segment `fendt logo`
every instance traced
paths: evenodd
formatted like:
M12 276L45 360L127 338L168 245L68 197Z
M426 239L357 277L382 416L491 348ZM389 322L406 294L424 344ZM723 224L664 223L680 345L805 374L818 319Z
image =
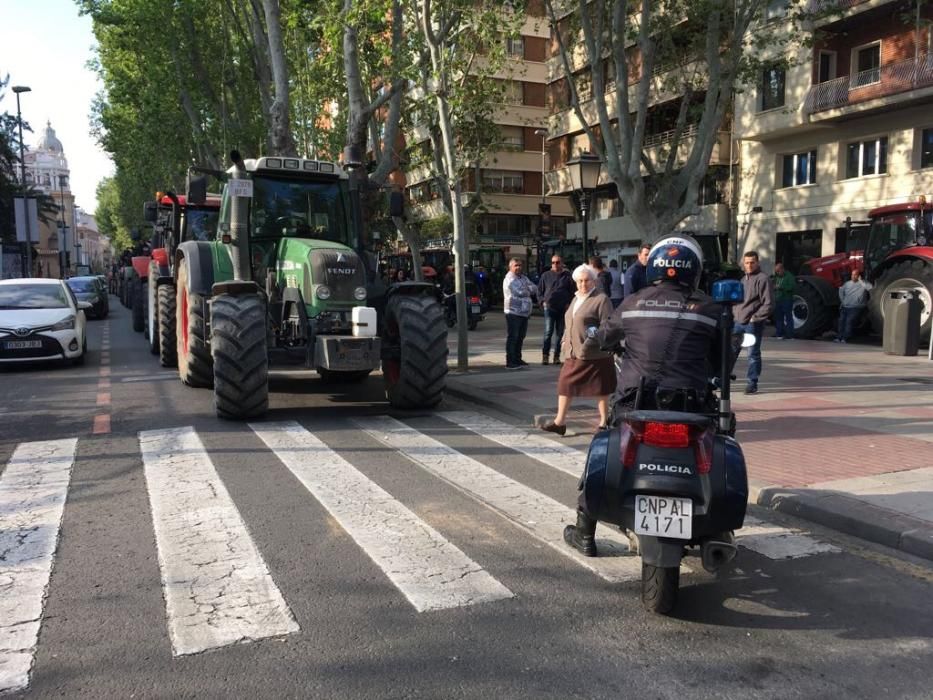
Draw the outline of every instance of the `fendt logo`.
M327 273L335 275L352 275L356 272L356 268L352 267L343 267L339 268L335 267L327 267Z
M638 466L638 471L643 471L653 473L665 474L694 475L692 470L689 466L647 463L640 463Z

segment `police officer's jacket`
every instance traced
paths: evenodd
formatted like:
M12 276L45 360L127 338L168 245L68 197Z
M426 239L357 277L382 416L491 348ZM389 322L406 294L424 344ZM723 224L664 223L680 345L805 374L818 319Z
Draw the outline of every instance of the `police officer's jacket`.
M625 338L625 348L618 379L618 394L638 388L643 378L647 386L674 389L691 389L704 396L709 379L719 374L720 336L718 329L720 308L708 295L698 291L691 292L676 283L666 281L640 289L635 295L627 296L599 332L600 345L605 349L614 348Z

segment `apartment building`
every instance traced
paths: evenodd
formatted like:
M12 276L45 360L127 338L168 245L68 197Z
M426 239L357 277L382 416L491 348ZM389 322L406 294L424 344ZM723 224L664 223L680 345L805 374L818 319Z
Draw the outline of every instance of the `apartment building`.
M502 141L480 165L479 175L471 171L464 184L464 202L469 200L479 184L483 203L482 210L474 215L470 235L474 244L501 247L507 255L523 258L536 252L541 220L539 206L543 201L551 206L550 237L562 236L574 214L567 196L547 196L543 185L544 171L544 139L541 132L547 127L546 87L548 79L547 47L550 32L542 0L532 0L527 6L520 36L507 41L509 61L493 78L504 81L505 99L495 117ZM406 168L403 184L417 219L424 221L442 216L444 212L440 191L427 166ZM405 135L407 146L420 157L411 159L413 163L429 161L432 147L428 132L424 127L417 127Z
M933 58L931 51L933 8L899 0L835 0L842 10L814 23L815 44L799 51L788 67L770 66L764 69L757 86L737 96L735 111L737 136L742 140L736 250L758 249L768 269L779 260L795 271L803 260L846 250L846 219L863 220L874 207L905 202L933 194ZM777 11L766 31L783 31L787 21ZM813 10L825 5L824 0L810 0Z
M552 194L572 194L571 179L567 163L582 152L596 152L571 104L571 95L559 49L556 33L552 33L548 61L548 155L547 189ZM730 138L731 118L727 117L720 130L711 155L709 172L698 196L698 213L679 223L678 230L716 235L724 245L729 236L732 219L729 203L732 166L738 159L738 149ZM589 216L588 239L597 242L594 249L606 260L617 259L623 268L633 260L644 237L626 211L604 166ZM676 87L677 81L668 79L676 72L703 71L703 62L697 59L686 63L663 62L654 68L650 94L646 137L644 143L646 155L657 164L662 162L670 150L682 94ZM589 65L584 51L578 49L571 58L571 66L581 103L581 111L598 136L598 116L593 99ZM605 63L607 109L611 120L617 119L615 97L618 88L614 72L614 62L607 57ZM636 47L630 45L628 49L630 105L637 104L635 88L641 77L641 61ZM695 124L688 128L679 144L676 163L684 163L692 147ZM582 241L582 221L578 220L567 226L567 240ZM701 92L694 97L699 102L705 97ZM559 25L566 20L559 17Z

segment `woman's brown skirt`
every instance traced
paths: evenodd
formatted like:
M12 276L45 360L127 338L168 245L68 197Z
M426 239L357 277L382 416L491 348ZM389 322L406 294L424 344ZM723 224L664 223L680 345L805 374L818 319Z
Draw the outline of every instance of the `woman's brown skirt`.
M557 390L559 395L568 396L605 396L611 394L616 389L616 373L612 357L590 360L585 360L570 358L564 360L557 383Z

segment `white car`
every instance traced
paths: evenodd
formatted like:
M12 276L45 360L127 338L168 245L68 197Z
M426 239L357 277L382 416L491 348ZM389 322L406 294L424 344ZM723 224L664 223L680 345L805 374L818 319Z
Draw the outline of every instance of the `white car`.
M65 283L60 280L39 278L0 280L0 363L31 362L57 359L82 364L87 349L85 309L90 308L92 304L78 301Z

